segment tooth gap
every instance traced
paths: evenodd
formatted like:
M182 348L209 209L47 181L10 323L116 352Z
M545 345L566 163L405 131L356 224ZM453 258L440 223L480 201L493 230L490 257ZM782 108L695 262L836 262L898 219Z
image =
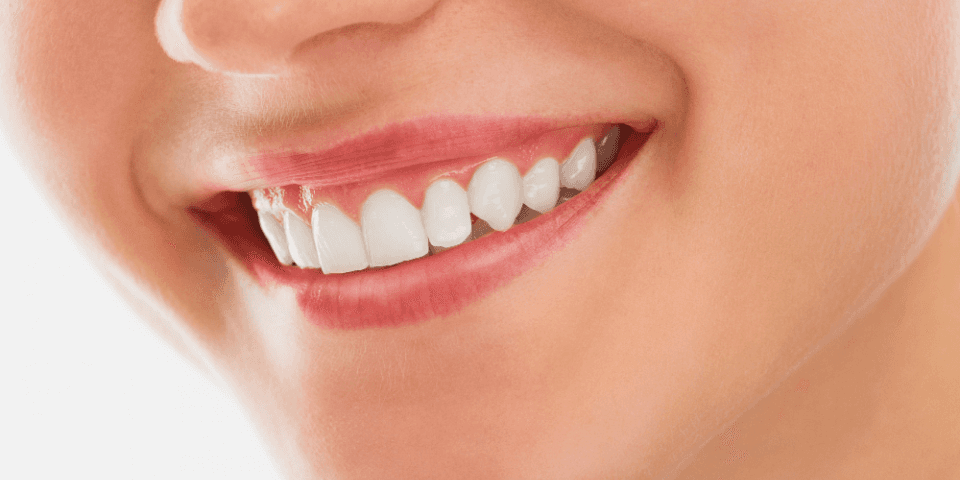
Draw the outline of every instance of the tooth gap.
M471 233L465 242L474 240L479 238L495 230L485 221L481 219L477 219L477 221L473 223Z
M580 191L575 189L565 187L561 187L558 199L556 206L558 206L564 203L580 193Z
M597 175L599 177L603 173L615 162L624 136L624 127L617 125L607 132L597 145Z
M434 246L433 244L429 244L429 254L432 255L436 254L454 247L446 247Z
M521 208L521 209L515 221L515 224L521 224L529 221L539 216L541 212L529 208L525 203Z

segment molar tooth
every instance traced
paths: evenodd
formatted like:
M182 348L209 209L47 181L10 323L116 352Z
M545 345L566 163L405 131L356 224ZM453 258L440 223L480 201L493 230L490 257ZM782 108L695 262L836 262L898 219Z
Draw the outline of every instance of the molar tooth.
M605 172L616 159L621 131L620 125L615 125L604 136L597 145L597 162L596 177Z
M549 211L556 205L560 188L560 167L556 159L548 157L540 160L523 176L523 201L528 207L541 213L545 213Z
M423 206L421 213L425 230L431 244L438 247L452 247L460 244L470 235L471 231L470 207L466 191L454 181L449 179L442 179L432 183L426 191Z
M387 189L381 189L370 195L363 204L361 216L361 228L371 267L387 266L421 257L427 254L429 250L427 238L419 211L405 198L397 192Z
M289 245L290 254L296 264L302 268L320 268L320 263L310 226L305 223L300 217L291 211L288 210L284 212L284 226Z
M336 206L329 204L319 204L314 207L311 220L314 240L322 271L327 274L343 273L365 269L369 265L360 228L353 220L339 210Z
M271 213L264 211L258 211L258 217L261 228L279 262L284 265L292 265L293 261L288 246L287 238L282 225Z
M579 143L563 163L560 175L562 186L582 191L586 189L595 179L597 166L597 155L595 144L592 138L586 138Z
M510 162L499 158L495 158L483 164L474 172L468 187L469 204L472 212L478 217L489 223L492 228L499 231L505 231L512 226L522 206L522 181L517 167Z

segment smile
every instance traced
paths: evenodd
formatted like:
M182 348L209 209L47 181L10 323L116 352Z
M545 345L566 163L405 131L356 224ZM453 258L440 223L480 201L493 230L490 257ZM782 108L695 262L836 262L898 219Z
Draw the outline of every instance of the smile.
M193 208L193 213L241 260L264 288L294 288L301 310L310 322L327 328L348 329L405 325L455 313L536 265L577 235L589 212L610 192L618 177L657 126L655 122L623 124L601 123L555 128L529 123L507 126L514 136L497 135L505 126L457 121L407 123L349 140L317 152L268 152L258 158L256 170L269 186L221 194L212 208Z

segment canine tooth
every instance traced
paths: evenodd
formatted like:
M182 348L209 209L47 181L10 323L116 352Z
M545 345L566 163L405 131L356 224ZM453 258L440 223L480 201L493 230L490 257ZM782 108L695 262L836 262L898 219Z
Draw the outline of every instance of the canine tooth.
M594 141L590 138L586 138L579 143L563 163L560 175L561 185L568 188L573 188L581 191L586 189L593 181L596 175L597 161L596 149Z
M258 211L258 217L261 228L279 262L285 265L292 265L293 261L288 246L287 238L282 225L272 214L264 211Z
M370 195L363 204L361 216L361 228L371 267L387 266L421 257L428 253L428 242L419 211L405 198L397 192L387 189L381 189Z
M314 207L311 220L314 239L321 269L325 274L342 273L366 269L369 265L360 228L353 220L339 210L336 206L328 204L319 204Z
M522 206L522 180L517 167L510 162L499 158L495 158L483 164L474 172L468 187L469 204L472 212L478 217L488 222L493 229L504 232L512 226Z
M440 247L451 247L462 243L471 233L470 207L466 191L454 181L449 179L442 179L432 183L426 191L423 206L421 213L425 230L431 244Z
M286 235L288 239L290 254L296 264L303 268L319 268L320 264L310 226L305 223L298 215L289 210L284 212L284 223Z
M556 204L559 195L560 183L560 167L556 159L548 157L537 162L523 177L523 201L528 207L541 213L545 213L551 210Z
M605 172L616 159L621 131L620 125L615 125L604 136L597 145L596 152L597 150L597 177Z

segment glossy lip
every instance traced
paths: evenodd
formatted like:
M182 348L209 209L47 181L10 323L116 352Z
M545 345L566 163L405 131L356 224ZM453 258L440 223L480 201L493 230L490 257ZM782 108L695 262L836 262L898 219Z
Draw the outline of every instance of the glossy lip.
M213 231L265 289L290 288L295 292L298 305L308 321L322 328L348 330L408 325L450 315L481 299L547 259L580 234L590 215L621 183L629 166L652 133L632 132L622 141L615 163L586 190L549 212L530 221L436 254L388 267L334 275L278 264L259 227L247 193L225 193L235 198L222 199L217 209L190 209L199 222Z
M515 155L523 155L523 145L533 139L561 129L598 123L611 124L626 122L615 119L592 121L585 119L552 120L533 117L430 116L393 124L344 139L322 148L313 148L308 140L302 139L275 142L273 147L265 140L261 141L260 152L248 164L266 187L294 184L313 187L329 186L369 182L396 171L413 172L456 163L468 163L489 158L492 153L505 153L509 159ZM652 117L628 124L638 132L650 132L657 124Z

